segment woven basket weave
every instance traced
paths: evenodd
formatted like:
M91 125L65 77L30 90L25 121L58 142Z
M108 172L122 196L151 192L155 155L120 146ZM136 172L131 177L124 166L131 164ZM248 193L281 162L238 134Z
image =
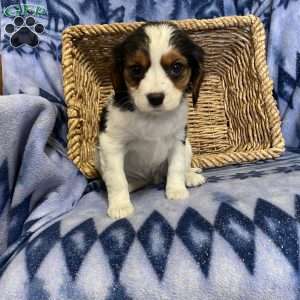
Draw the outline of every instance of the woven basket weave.
M174 21L177 25L188 33L196 43L203 47L206 55L204 64L205 76L200 92L197 109L190 108L189 117L188 135L193 148L193 166L210 167L277 157L284 149L284 141L281 133L279 113L272 95L272 82L269 78L265 55L265 38L263 26L259 19L253 16L225 17L208 20L192 20ZM64 88L68 109L68 153L70 158L88 178L93 178L98 175L94 165L99 122L99 115L112 89L110 78L110 72L112 47L129 33L139 27L141 23L124 23L108 25L81 25L70 27L63 32L63 62Z

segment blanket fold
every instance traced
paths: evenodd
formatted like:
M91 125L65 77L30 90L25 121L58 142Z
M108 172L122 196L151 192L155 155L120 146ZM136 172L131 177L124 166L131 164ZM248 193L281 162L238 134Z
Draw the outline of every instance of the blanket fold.
M60 148L55 148L48 142L55 125L57 112L56 106L45 99L37 96L22 95L0 96L0 139L1 143L0 154L0 221L2 234L0 252L18 239L25 225L29 228L34 225L36 229L58 216L69 210L75 205L86 186L86 180L69 160Z

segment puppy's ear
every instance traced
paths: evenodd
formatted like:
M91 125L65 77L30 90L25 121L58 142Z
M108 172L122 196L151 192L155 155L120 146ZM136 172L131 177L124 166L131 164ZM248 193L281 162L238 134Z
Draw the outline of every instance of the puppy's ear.
M196 106L199 95L199 91L203 80L204 74L203 69L204 51L198 45L194 44L193 50L192 50L190 59L191 63L191 75L190 84L192 92L192 100L194 108Z
M116 95L117 94L125 90L126 86L124 78L124 63L125 58L124 47L124 43L122 42L114 47L113 51L112 60L111 76L112 84Z

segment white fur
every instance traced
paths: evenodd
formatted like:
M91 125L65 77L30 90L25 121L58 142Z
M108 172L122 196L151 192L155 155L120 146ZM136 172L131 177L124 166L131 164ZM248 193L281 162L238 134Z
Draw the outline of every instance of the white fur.
M147 71L144 78L141 81L137 89L130 87L130 92L134 100L135 104L139 109L141 111L148 112L162 110L169 111L175 109L180 103L182 96L182 91L176 88L171 80L166 74L160 63L162 55L168 53L171 49L169 42L171 36L174 29L165 24L159 26L155 25L146 27L145 31L149 38L149 50L151 65ZM150 93L164 93L165 95L163 105L158 108L153 108L149 103L146 95Z
M109 118L107 122L107 130L99 135L99 144L100 148L99 155L100 161L99 170L107 186L109 206L108 211L109 216L116 219L126 217L133 213L134 209L130 201L129 193L150 183L156 183L161 182L167 174L166 194L168 199L175 200L187 198L189 194L185 186L192 187L203 184L205 181L204 177L192 170L190 166L192 153L190 144L187 139L185 145L181 142L184 138L184 128L186 123L187 109L187 105L184 100L179 107L173 111L154 115L137 111L133 112L126 112L122 111L110 104L108 107L109 114Z
M191 161L192 153L190 144L187 139L184 144L185 128L187 121L188 105L183 96L183 92L177 89L165 73L160 63L161 56L169 50L169 40L173 29L166 25L147 26L145 30L150 39L149 49L151 62L151 66L137 89L130 91L137 108L133 111L123 111L113 105L111 101L108 105L108 118L106 124L106 130L99 135L99 164L98 168L107 186L108 198L108 215L116 219L126 217L133 213L134 208L131 203L129 193L149 183L157 183L167 177L166 188L167 199L176 200L187 198L189 193L186 187L197 186L205 182L204 177L191 169ZM145 94L158 92L165 92L165 99L159 112L153 113L154 108L149 105Z

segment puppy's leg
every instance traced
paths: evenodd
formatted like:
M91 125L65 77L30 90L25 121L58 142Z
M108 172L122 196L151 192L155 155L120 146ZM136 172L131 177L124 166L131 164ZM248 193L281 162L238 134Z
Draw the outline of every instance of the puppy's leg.
M117 219L126 217L133 213L134 209L129 197L128 185L125 174L124 169L124 158L125 154L123 145L117 142L105 134L101 134L99 140L100 138L100 160L101 170L102 176L106 184L108 195L108 215L112 218Z
M169 156L168 161L167 183L166 184L166 195L168 199L173 200L185 199L190 195L187 189L185 184L186 162L186 154L185 145L181 141L177 141L172 150Z
M142 188L143 187L147 185L147 182L141 179L142 180L138 180L128 179L128 189L130 193Z
M192 149L189 141L186 138L186 148L185 146L186 154L186 165L185 182L187 187L195 187L201 185L206 181L204 176L196 172L201 172L201 168L194 168L196 169L191 168L192 153Z

